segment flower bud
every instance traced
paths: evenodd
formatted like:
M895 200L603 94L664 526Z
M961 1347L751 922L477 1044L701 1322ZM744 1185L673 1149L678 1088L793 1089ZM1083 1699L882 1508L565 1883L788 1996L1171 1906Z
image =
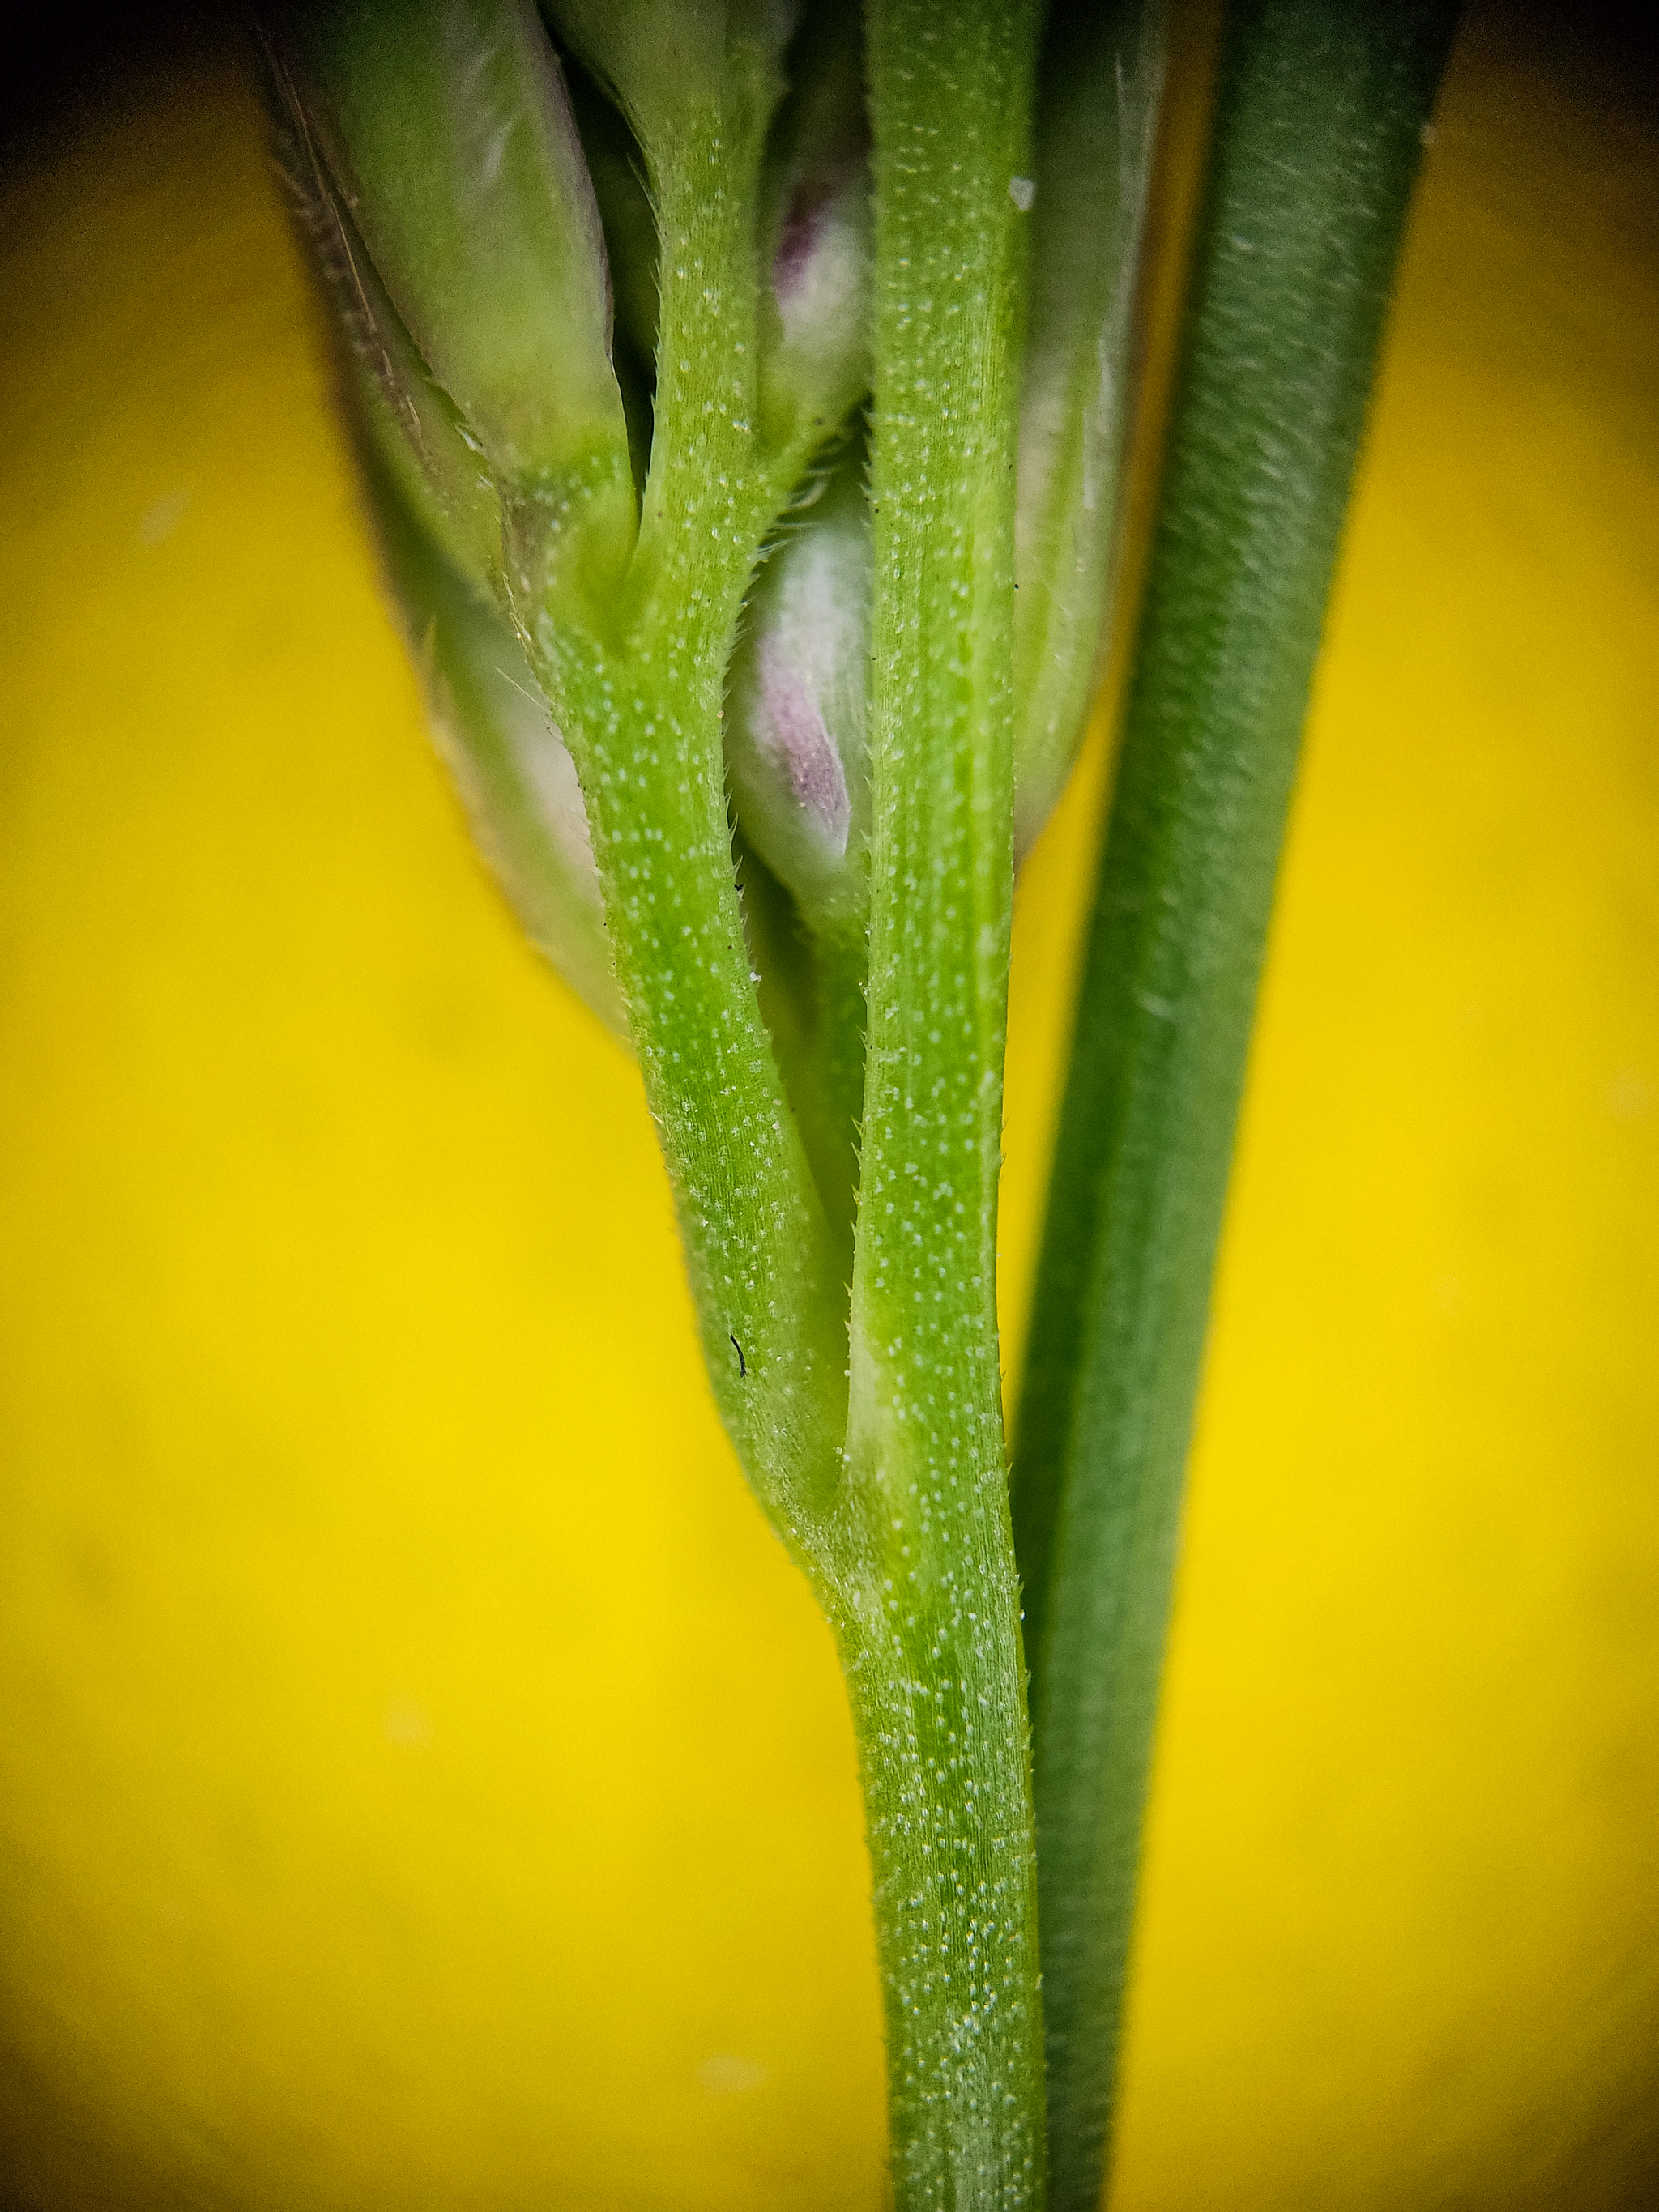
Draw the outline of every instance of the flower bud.
M386 294L356 227L340 203L295 95L291 78L278 59L276 72L280 104L276 118L277 152L295 215L336 312L335 326L345 340L343 365L354 422L397 485L401 498L453 562L479 583L489 584L500 568L500 515L495 489L483 471L477 442L459 423L454 409L432 380Z
M340 213L361 245L414 355L453 414L456 433L472 445L498 499L511 587L541 599L562 587L598 594L619 576L634 544L635 509L621 397L610 360L610 286L599 218L556 58L529 0L315 0L289 12L274 44L277 63Z
M1055 1L1045 41L1036 133L1036 173L1015 202L1031 210L1027 329L1020 414L1017 526L1015 844L1017 857L1029 848L1065 786L1096 696L1115 572L1131 377L1135 293L1164 56L1162 0Z
M493 599L462 573L425 526L377 445L365 443L362 474L394 603L425 687L436 738L468 811L474 836L532 941L603 1021L625 1036L625 1018L616 981L586 817L574 763L509 623Z
M775 123L764 189L763 263L769 269L771 314L763 316L761 371L762 419L769 443L812 451L835 435L868 388L873 251L867 119L865 107L861 10L844 1L819 6L788 52L792 86Z
M873 556L860 447L830 479L820 498L772 550L754 586L732 675L726 723L726 761L738 819L746 839L793 895L804 918L814 927L847 920L861 914L866 899L870 794L866 731Z

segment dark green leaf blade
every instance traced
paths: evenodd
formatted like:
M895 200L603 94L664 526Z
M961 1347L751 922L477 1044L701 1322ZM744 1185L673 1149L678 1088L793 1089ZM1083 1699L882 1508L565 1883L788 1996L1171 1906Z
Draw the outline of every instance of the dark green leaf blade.
M1171 440L1057 1149L1015 1459L1013 1506L1030 1655L1054 2203L1060 2212L1093 2211L1103 2180L1139 1835L1187 1452L1234 1130L1285 810L1389 287L1453 11L1437 0L1250 0L1235 10L1224 40L1211 176L1198 240Z

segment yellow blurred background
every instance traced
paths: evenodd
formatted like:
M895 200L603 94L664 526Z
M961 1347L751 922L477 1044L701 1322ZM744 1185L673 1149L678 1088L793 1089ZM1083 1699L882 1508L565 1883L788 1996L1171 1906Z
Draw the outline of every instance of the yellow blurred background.
M0 2203L6 2212L518 2212L875 2208L884 2189L878 2010L851 1741L829 1636L744 1489L707 1399L653 1134L630 1062L528 951L466 840L378 592L246 70L212 39L11 146L0 262ZM1200 1419L1138 1947L1116 2205L1123 2212L1607 2212L1659 2203L1659 277L1651 116L1626 100L1613 58L1491 6L1468 19L1428 161L1320 681L1265 990ZM1017 1349L1102 766L1099 748L1021 885L1007 1112L1006 1304Z

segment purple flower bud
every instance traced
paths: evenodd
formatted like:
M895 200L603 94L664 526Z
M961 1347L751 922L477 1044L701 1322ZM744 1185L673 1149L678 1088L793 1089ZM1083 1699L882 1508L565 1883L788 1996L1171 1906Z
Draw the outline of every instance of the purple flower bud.
M821 446L836 432L867 389L872 248L868 126L863 100L861 24L856 7L822 7L790 55L797 80L780 116L768 186L775 228L770 289L777 320L762 356L762 404L768 434L776 445Z
M757 649L758 682L749 724L757 748L779 779L786 781L800 811L802 832L817 842L826 859L844 859L850 822L850 803L841 755L824 720L817 690L782 637L775 633L762 636Z
M769 556L756 584L732 675L726 726L726 758L739 821L749 841L813 922L848 918L860 911L866 895L869 799L866 726L872 553L860 454L842 467L815 504Z

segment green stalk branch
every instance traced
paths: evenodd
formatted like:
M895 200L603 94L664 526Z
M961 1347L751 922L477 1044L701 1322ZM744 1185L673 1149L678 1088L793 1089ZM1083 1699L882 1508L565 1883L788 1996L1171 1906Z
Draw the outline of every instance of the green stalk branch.
M1016 1455L1013 1505L1031 1651L1054 2201L1065 2212L1092 2212L1102 2188L1142 1813L1190 1426L1233 1135L1281 835L1346 501L1423 131L1449 42L1452 11L1439 0L1249 0L1236 9L1225 40L1206 211L1200 221L1182 376L1058 1144Z
M639 550L607 636L565 624L544 608L531 614L532 657L571 743L587 803L620 987L675 1194L709 1370L726 1422L758 1493L799 1557L817 1553L814 1526L836 1479L844 1422L844 1279L760 1012L734 878L722 750L723 694L732 635L758 550L799 456L764 453L757 429L755 197L767 112L757 100L743 110L683 116L671 142L651 148L661 237L659 392Z
M1042 2055L1024 1672L1006 1492L995 1310L995 1217L1012 871L1014 442L1035 9L981 0L944 12L927 0L878 0L869 16L876 208L872 896L860 1219L853 1293L845 1559L834 1599L861 1750L889 2045L894 2188L904 2209L1036 2206L1043 2195Z

